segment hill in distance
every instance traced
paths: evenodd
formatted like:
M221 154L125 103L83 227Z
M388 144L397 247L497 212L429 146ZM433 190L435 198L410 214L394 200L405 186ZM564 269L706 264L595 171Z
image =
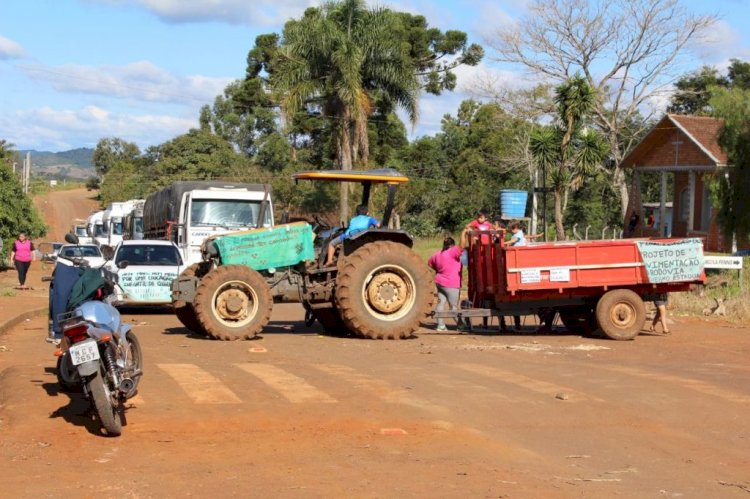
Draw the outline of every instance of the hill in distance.
M85 179L96 174L92 164L92 160L94 149L88 148L79 148L55 153L46 151L26 150L17 151L21 159L25 158L27 153L31 152L32 172L33 175L56 177L64 177L74 179Z

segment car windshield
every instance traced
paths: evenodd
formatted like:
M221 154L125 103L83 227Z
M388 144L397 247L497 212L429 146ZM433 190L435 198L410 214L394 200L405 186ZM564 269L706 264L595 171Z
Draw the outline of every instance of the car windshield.
M178 251L176 247L167 245L141 244L136 245L125 245L121 246L115 259L115 265L123 261L127 261L129 265L148 265L152 266L159 265L181 265L182 261Z
M70 247L65 247L60 251L60 255L67 258L71 258L76 257L76 258L85 257L102 257L101 252L97 246L68 246Z
M260 210L261 201L237 200L193 200L191 206L191 224L194 226L214 226L237 227L254 227ZM271 216L270 209L266 209L263 225L271 225Z

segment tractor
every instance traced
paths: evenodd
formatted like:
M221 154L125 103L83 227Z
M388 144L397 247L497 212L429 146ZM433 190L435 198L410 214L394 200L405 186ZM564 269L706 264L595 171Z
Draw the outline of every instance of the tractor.
M361 183L362 187L362 205L368 206L372 185L383 184L387 187L387 199L380 228L371 228L346 237L336 251L334 262L326 266L326 254L330 242L344 231L344 227L328 228L319 215L312 215L313 224L305 222L290 223L207 238L202 245L202 261L186 269L172 284L173 305L178 318L189 330L221 340L250 339L258 335L269 322L274 302L300 302L304 308L308 327L317 320L328 334L376 339L401 339L411 337L432 311L437 296L431 271L412 249L414 239L405 231L386 228L391 216L398 185L408 182L408 178L393 168L362 171L327 170L299 172L293 175L294 180Z

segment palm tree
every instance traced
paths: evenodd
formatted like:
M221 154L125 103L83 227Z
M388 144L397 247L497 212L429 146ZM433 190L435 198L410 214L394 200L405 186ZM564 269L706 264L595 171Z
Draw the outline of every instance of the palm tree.
M373 112L373 103L376 97L387 100L406 111L412 124L416 123L420 82L406 48L388 34L397 19L389 9L368 9L362 0L343 0L324 4L321 8L308 8L302 19L289 21L284 28L282 44L277 53L271 82L278 95L284 117L289 122L301 108L312 107L334 122L337 164L341 169L350 170L356 164L367 164L369 155L368 120ZM341 184L340 213L342 220L348 219L348 184Z
M558 116L555 125L539 129L533 133L530 143L532 154L536 162L545 172L550 171L555 202L554 213L557 240L565 240L565 233L563 221L565 208L563 201L569 189L578 189L609 154L609 148L601 134L585 126L587 117L594 110L596 93L580 75L576 75L556 88L555 95Z

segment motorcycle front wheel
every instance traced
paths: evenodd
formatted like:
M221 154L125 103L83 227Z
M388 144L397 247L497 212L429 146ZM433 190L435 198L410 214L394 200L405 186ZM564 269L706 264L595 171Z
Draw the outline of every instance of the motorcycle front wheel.
M101 363L100 368L98 372L91 376L88 381L88 392L91 397L97 414L101 424L109 436L117 436L121 435L122 429L122 423L120 405L117 401L116 394L112 393L107 383L104 367Z
M57 359L56 373L59 387L62 392L80 392L82 391L80 378L76 366L73 365L70 359L70 355L66 352Z

